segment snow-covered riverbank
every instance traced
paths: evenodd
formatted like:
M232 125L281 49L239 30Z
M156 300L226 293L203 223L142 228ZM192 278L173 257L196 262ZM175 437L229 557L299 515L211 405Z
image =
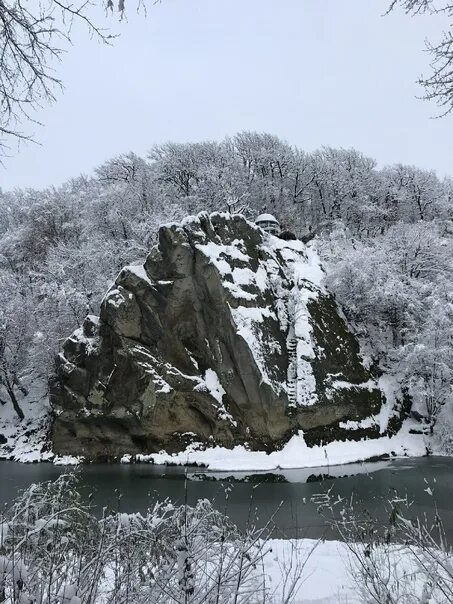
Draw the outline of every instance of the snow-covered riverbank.
M357 441L332 442L324 446L307 447L301 432L293 437L280 451L269 453L262 451L249 451L243 446L237 446L232 449L227 449L222 447L204 448L195 443L182 452L174 454L160 453L156 454L132 456L126 455L121 459L121 463L130 463L131 461L148 462L157 464L196 465L219 471L269 471L280 469L329 466L363 461L388 455L392 457L418 457L426 455L428 444L424 435L410 433L411 424L406 422L399 433L392 437L385 436L380 438Z
M432 446L426 436L409 432L417 425L407 420L398 434L392 437L387 436L375 439L352 441L333 442L323 446L307 447L302 434L294 435L281 450L270 453L248 450L243 446L237 446L232 449L221 447L206 448L197 443L190 445L185 451L175 454L163 452L146 455L133 456L126 454L121 458L121 463L145 462L163 465L196 465L219 471L270 471L278 469L308 468L338 465L364 461L385 456L396 457L420 457L426 455L427 449ZM36 407L25 405L26 418L22 423L14 417L5 417L0 427L0 458L26 463L45 461L52 461L59 465L74 465L83 462L83 457L55 456L49 448L47 435L49 428L49 411L45 406Z
M422 457L431 449L435 454L442 454L442 450L436 446L436 442L424 435L413 432L420 429L420 424L408 418L403 424L401 430L394 436L384 436L374 439L336 441L324 445L309 447L305 442L302 431L295 435L280 450L269 453L262 451L252 451L243 446L237 446L231 449L215 446L207 448L199 443L194 442L183 451L175 454L169 454L164 451L147 455L138 455L134 457L126 453L119 461L123 463L140 462L161 465L196 465L205 467L213 471L268 471L301 468L324 467L364 461L384 457ZM25 463L34 463L44 461L50 461L58 465L76 465L84 461L83 457L63 456L56 456L51 450L50 438L51 412L48 400L43 391L36 391L22 403L25 418L20 422L11 406L6 405L2 407L2 416L0 422L0 458ZM386 428L391 406L389 403L374 421Z

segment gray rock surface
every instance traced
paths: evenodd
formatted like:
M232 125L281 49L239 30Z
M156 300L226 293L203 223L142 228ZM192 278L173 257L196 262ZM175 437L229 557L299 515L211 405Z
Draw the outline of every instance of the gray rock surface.
M281 447L297 430L303 430L308 445L332 440L378 435L378 427L360 428L360 421L379 411L385 399L360 357L358 343L349 330L332 297L321 286L322 271L315 252L299 241L285 241L269 235L239 215L203 213L177 224L161 226L158 245L152 249L143 266L124 267L102 302L99 318L91 316L66 341L57 362L57 374L51 386L51 399L55 415L52 438L55 453L85 456L90 459L110 459L125 453L176 452L194 441L228 446L247 443L250 448L272 450ZM359 423L351 430L343 426L349 419Z

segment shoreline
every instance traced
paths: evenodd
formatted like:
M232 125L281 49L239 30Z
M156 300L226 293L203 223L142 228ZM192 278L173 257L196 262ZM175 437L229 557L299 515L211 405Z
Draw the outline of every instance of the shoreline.
M164 451L147 454L124 454L114 459L106 461L89 460L82 456L58 455L50 451L29 450L25 451L15 451L10 455L0 457L0 460L13 461L20 463L37 463L42 462L65 466L74 466L82 464L98 463L111 464L148 463L158 466L179 466L201 468L207 471L266 472L285 470L347 465L353 463L372 462L402 458L414 458L427 456L433 453L430 440L424 434L413 434L413 423L407 419L398 433L392 436L384 436L373 439L362 439L358 441L334 441L327 444L310 447L305 443L302 431L295 435L279 450L268 453L264 451L252 451L240 444L230 449L219 446L207 448L200 443L192 443L182 452L170 454Z

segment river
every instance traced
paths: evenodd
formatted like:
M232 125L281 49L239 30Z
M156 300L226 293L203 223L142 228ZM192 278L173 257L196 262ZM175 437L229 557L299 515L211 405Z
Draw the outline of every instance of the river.
M59 467L48 463L28 464L0 461L0 507L8 505L20 490L27 488L32 483L55 479L64 472L77 471L83 493L93 493L93 503L98 513L105 506L125 512L145 511L153 501L167 499L175 503L182 503L186 495L189 504L194 504L198 498L208 498L219 509L226 512L241 529L251 522L263 527L274 514L272 536L291 537L329 537L333 535L323 514L319 514L319 504L329 490L332 499L342 498L343 502L335 508L347 507L352 496L356 502L356 508L386 519L382 500L395 494L407 495L412 502L411 514L415 516L432 515L436 505L449 538L453 542L453 458L437 457L425 457L340 466L279 471L271 474L261 473L220 473L198 468L167 467L148 464L114 465L89 464L75 469ZM118 505L118 492L122 495Z

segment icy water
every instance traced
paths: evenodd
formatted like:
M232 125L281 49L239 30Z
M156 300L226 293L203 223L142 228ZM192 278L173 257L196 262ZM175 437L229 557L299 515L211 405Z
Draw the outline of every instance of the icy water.
M225 511L236 524L243 528L250 522L262 527L273 517L273 536L292 537L329 537L334 536L318 507L328 490L332 499L344 498L342 502L334 508L347 507L352 496L357 510L364 510L385 520L383 498L394 496L396 491L401 497L407 495L412 502L411 512L413 516L432 515L437 507L449 538L453 542L453 458L430 457L340 466L281 471L273 473L219 473L197 468L166 467L143 464L121 465L87 465L76 469L84 494L92 493L95 507L98 513L104 506L126 512L144 511L156 500L168 499L175 503L183 503L186 493L189 504L194 504L198 498L208 498L220 510ZM56 479L60 474L73 470L46 464L22 464L0 460L0 507L9 504L17 493L32 483ZM122 494L119 504L117 493Z

